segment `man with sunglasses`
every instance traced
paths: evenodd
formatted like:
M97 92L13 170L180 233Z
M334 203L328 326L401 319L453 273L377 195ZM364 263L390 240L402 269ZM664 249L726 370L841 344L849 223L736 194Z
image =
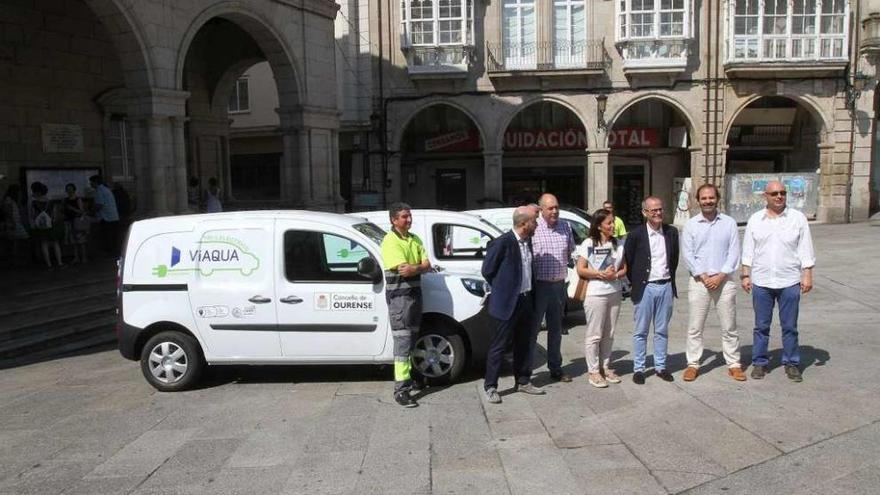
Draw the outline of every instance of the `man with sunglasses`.
M809 226L803 213L786 206L787 192L784 185L778 181L770 181L763 192L767 208L752 215L748 221L743 240L742 269L741 279L743 289L752 295L755 319L751 378L762 379L767 372L769 336L774 305L778 304L783 346L782 361L787 377L794 382L802 382L799 357L797 320L801 295L809 292L812 288L812 270L815 264L815 259Z
M663 223L663 201L653 196L642 201L642 210L647 222L638 226L629 233L624 249L624 255L629 269L627 274L631 283L631 298L635 306L634 311L635 326L633 336L634 362L633 382L640 385L645 383L645 369L647 337L652 321L654 326L653 350L654 354L654 369L657 376L668 383L674 379L666 368L668 326L673 310L673 297L677 297L675 277L679 256L679 240L677 228Z

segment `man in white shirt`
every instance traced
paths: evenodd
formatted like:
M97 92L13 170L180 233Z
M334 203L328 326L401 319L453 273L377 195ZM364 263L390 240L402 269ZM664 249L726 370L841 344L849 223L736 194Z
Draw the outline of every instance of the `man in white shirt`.
M716 186L712 184L704 184L697 190L696 197L702 212L687 221L682 235L681 249L684 260L691 274L688 293L689 307L689 320L686 347L688 366L683 375L684 381L692 381L697 378L703 350L703 332L710 305L714 303L721 326L722 350L728 369L728 375L739 382L747 380L740 362L739 339L736 326L735 300L738 288L735 282L735 274L740 258L739 236L736 221L731 217L719 212L717 206L720 195Z
M781 182L773 181L767 184L764 195L768 207L750 216L743 240L742 269L742 286L746 292L752 294L755 317L751 378L762 379L766 373L769 362L768 353L769 337L773 308L778 302L783 345L782 361L787 377L795 382L802 382L798 345L797 317L801 295L809 292L812 288L812 270L815 264L815 259L809 226L803 213L786 207L787 190Z

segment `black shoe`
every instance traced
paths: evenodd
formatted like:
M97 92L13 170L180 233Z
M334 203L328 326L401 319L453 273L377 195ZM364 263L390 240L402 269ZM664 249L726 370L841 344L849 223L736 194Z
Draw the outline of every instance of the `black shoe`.
M758 380L763 379L767 372L765 366L753 365L750 375L752 379Z
M802 375L800 371L797 366L793 365L785 365L785 371L786 375L791 381L799 383L803 381Z
M558 382L565 382L567 383L572 381L572 377L568 374L561 371L557 372L551 372L550 375L551 379Z
M408 390L403 390L394 394L394 398L397 403L402 406L408 408L413 408L418 406L418 403L412 399Z
M410 394L418 394L429 387L426 379L422 378L413 378L410 389Z
M633 382L638 385L643 385L645 382L645 376L644 372L638 371L640 372L634 372L632 379Z
M667 382L673 382L674 380L673 376L667 371L665 370L661 370L656 372L656 375L663 380Z

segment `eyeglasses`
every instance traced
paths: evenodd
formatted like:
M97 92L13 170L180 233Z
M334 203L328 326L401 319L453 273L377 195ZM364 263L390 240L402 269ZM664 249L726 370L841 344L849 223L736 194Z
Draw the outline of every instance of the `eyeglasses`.
M772 197L783 196L783 197L787 196L787 191L783 190L781 191L772 191L766 192L766 194Z
M659 208L650 209L646 209L643 211L650 213L659 213L663 212L663 208L661 207Z

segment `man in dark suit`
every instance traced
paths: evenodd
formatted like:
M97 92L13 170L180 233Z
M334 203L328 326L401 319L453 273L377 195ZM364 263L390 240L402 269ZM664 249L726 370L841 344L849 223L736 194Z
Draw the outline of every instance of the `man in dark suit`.
M535 335L532 330L533 310L533 261L531 238L537 226L537 214L531 207L519 207L514 212L512 229L490 243L482 265L482 273L491 289L488 301L488 310L495 323L495 330L488 352L484 383L487 400L491 403L501 403L501 398L497 391L499 373L503 357L511 338L514 342L514 371L517 391L540 396L545 392L531 384L531 359L530 352Z
M654 368L658 377L670 383L674 379L666 369L668 326L673 310L673 297L677 297L675 278L679 255L679 240L677 228L663 223L663 203L658 197L648 197L641 203L646 222L629 232L625 246L625 259L629 269L627 274L631 283L631 297L635 306L634 311L635 326L633 336L634 362L633 383L644 385L647 337L652 322L654 326L653 350L654 354Z

